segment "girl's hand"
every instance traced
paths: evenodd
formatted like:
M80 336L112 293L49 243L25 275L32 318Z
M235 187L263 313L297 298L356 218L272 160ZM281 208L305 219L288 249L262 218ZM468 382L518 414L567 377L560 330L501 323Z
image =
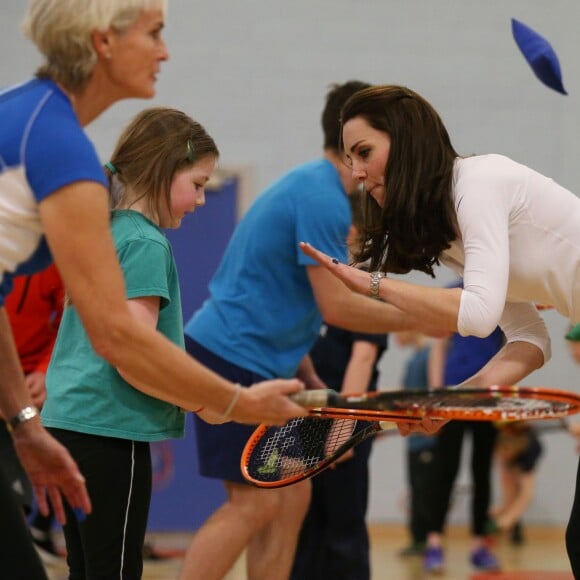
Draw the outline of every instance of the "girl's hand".
M428 435L435 435L449 420L437 419L432 419L428 417L424 417L420 422L400 423L397 424L400 434L406 436L412 433L420 433Z

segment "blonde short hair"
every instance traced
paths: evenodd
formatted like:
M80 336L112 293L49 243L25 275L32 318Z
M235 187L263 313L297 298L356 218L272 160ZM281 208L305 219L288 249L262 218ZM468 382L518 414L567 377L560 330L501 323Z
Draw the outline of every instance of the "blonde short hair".
M51 78L59 82L69 90L80 90L85 86L97 61L97 56L91 41L91 33L95 30L105 31L111 27L119 31L123 31L134 23L144 10L159 9L165 14L168 0L31 0L22 25L23 32L37 47L45 58L45 62L37 72L37 76Z

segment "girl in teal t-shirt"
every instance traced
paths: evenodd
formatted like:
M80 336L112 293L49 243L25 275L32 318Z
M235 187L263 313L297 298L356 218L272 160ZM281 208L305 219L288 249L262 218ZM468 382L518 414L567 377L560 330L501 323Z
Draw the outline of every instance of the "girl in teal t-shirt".
M131 385L131 377L111 365L95 352L73 303L68 303L65 309L47 376L47 399L42 412L43 423L69 450L86 478L94 512L80 523L69 510L64 531L71 577L142 577L142 548L146 530L151 492L152 473L149 442L184 436L185 413L173 404L154 398ZM205 186L214 169L219 153L214 141L199 124L180 111L166 108L153 108L141 112L121 134L111 161L106 164L110 186L112 212L111 225L117 253L124 274L127 300L132 313L145 325L152 326L183 348L183 325L177 271L171 247L161 228L178 228L186 215L205 203Z

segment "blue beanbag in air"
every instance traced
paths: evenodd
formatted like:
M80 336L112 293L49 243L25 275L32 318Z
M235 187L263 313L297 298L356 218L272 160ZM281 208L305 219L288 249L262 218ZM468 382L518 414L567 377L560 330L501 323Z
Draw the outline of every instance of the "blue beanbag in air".
M561 93L566 95L567 93L563 86L560 65L558 58L552 47L548 41L536 32L521 22L512 18L512 32L515 40L522 53L539 80L549 87Z

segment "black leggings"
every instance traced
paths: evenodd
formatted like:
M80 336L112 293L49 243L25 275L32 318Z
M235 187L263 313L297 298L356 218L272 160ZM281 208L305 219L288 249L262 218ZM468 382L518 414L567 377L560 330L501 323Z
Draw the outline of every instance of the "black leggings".
M434 456L434 447L427 448L415 451L407 450L407 476L409 485L410 495L409 526L413 543L426 543L429 528L429 515L431 512L431 499L433 491L431 481L431 473L433 468Z
M51 433L69 450L86 479L88 491L91 499L93 511L84 521L79 522L67 504L66 509L67 523L64 527L68 563L71 580L84 580L111 579L136 580L141 578L143 568L142 551L147 524L151 493L152 473L149 443L91 435L57 429L50 429Z
M497 431L491 423L483 421L479 422L451 421L443 427L437 436L437 441L431 475L432 481L430 525L429 530L433 532L443 533L454 483L460 465L461 451L464 432L468 429L472 434L472 444L471 465L473 492L471 520L471 531L473 536L485 536L485 528L491 496L491 474L492 460Z
M566 544L567 552L573 573L575 579L580 579L580 459L579 462L576 481L576 487L573 505L566 531Z

